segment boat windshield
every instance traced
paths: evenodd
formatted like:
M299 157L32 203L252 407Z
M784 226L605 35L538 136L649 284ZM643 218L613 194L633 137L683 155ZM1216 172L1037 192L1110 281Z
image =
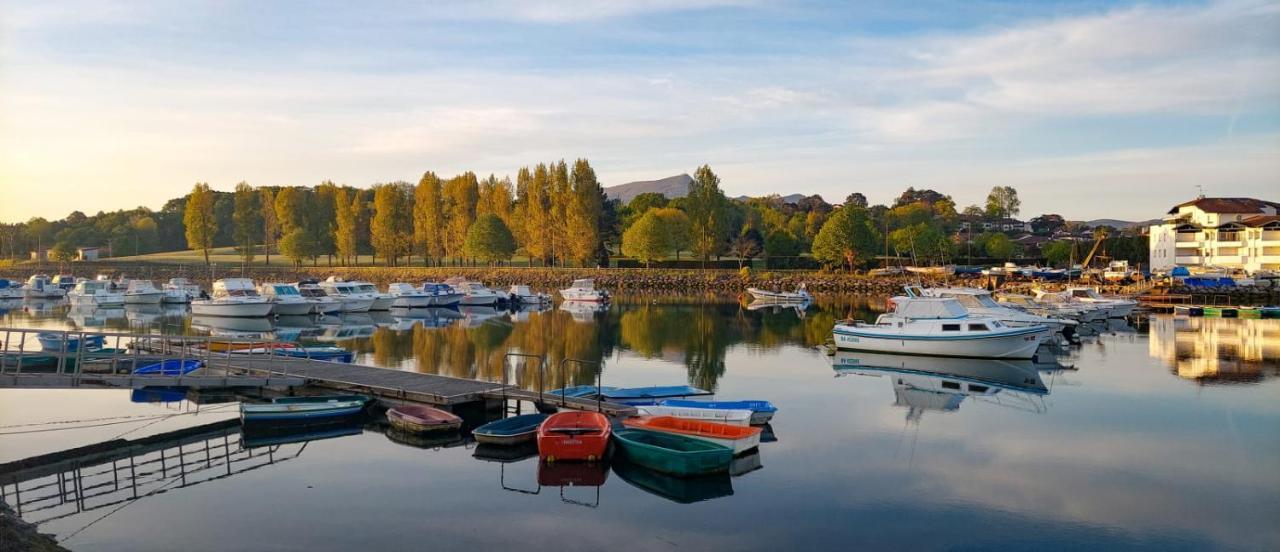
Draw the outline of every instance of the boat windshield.
M953 298L967 308L980 308L985 306L979 300L977 296L965 294L958 294L954 295L947 295Z
M377 293L376 287L371 284L361 284L356 286L355 287L356 291L363 293Z
M980 305L987 308L997 308L1001 306L989 295L984 294L975 296L975 298Z
M1079 298L1095 298L1096 296L1091 289L1076 289L1072 291L1072 296Z
M275 285L273 288L274 294L278 296L295 296L300 295L299 291L291 285Z

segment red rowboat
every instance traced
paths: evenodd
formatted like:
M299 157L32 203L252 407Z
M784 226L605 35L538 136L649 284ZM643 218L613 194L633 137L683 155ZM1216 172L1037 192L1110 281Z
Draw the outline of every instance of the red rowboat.
M643 416L629 418L623 421L627 427L682 435L728 447L737 455L758 447L762 428L726 424L714 422L680 418L669 416Z
M602 414L594 412L561 412L548 417L539 427L537 439L540 457L549 462L559 461L594 461L603 459L611 436L611 428L608 418Z
M387 419L392 426L403 431L415 433L427 433L432 432L455 431L461 427L462 419L452 413L436 408L420 405L404 405L391 408L386 413Z

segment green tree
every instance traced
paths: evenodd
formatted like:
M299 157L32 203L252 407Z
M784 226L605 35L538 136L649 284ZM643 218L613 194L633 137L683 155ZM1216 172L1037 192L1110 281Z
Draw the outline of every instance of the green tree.
M704 260L723 251L727 229L727 200L720 186L720 180L707 164L697 169L686 199L686 210L692 225L692 250Z
M261 224L258 201L259 197L252 187L245 182L241 182L236 186L234 194L234 212L233 216L234 232L236 247L244 263L252 262L255 256L254 249L260 234Z
M309 257L313 246L309 242L311 237L305 229L299 227L293 229L287 233L279 240L278 245L280 253L291 260L295 266L300 266L303 260Z
M197 183L188 197L184 213L184 221L185 231L188 247L202 250L206 264L209 265L209 250L212 246L215 235L218 229L214 213L214 198L213 193L207 183Z
M985 239L982 240L983 248L988 256L1000 259L1011 259L1017 252L1017 245L1009 237L1002 233L991 233L985 235Z
M581 266L587 266L596 255L600 242L600 220L603 210L603 194L594 171L586 159L577 159L574 164L571 176L571 191L568 198L566 218L566 241L568 255L578 261Z
M415 246L427 265L433 259L439 260L445 253L445 236L448 222L444 214L442 183L435 173L428 171L423 175L414 191L413 226Z
M341 264L347 265L357 256L358 215L359 203L358 194L344 188L338 190L334 197L336 226L334 232L334 239L336 252Z
M1069 241L1053 241L1044 244L1041 248L1041 252L1051 266L1066 266L1071 257L1073 244Z
M690 219L684 211L673 207L667 207L651 210L660 220L667 235L667 244L675 254L678 261L680 257L680 251L689 248L692 242L692 225Z
M76 253L75 246L67 241L59 241L48 251L49 259L62 262L74 260Z
M648 212L642 216L623 233L622 242L622 253L645 263L646 267L650 266L651 261L662 258L670 254L672 247L670 234L655 209Z
M646 192L638 194L631 199L626 208L627 212L624 221L624 227L628 227L651 209L654 208L663 208L669 206L669 201L667 197L661 193L655 192Z
M880 239L876 230L871 225L867 215L867 210L853 205L847 205L833 212L814 239L812 253L815 258L829 265L845 264L849 271L853 269L856 263L870 259L874 256Z
M336 252L336 197L339 187L331 181L325 181L314 188L311 194L307 220L308 227L315 245L311 255L327 255L331 267L333 256Z
M409 226L411 218L408 196L407 185L393 184L382 184L374 187L374 213L371 223L371 240L374 248L385 260L389 266L395 266L401 256L406 255L409 251L411 233L406 231Z
M800 255L803 250L804 242L792 235L784 229L780 229L772 232L767 236L764 245L764 251L767 256L772 257L792 257Z
M1020 211L1020 202L1017 192L1013 187L1008 186L1000 187L1001 186L993 187L987 198L985 214L989 217L998 219L1003 218L1016 217Z
M490 263L509 260L515 252L516 247L515 238L500 217L492 213L487 213L479 216L468 231L464 246L465 253L470 257L479 259Z
M262 240L266 264L270 265L270 256L279 236L279 227L275 209L275 195L269 188L259 188L259 205L262 224Z

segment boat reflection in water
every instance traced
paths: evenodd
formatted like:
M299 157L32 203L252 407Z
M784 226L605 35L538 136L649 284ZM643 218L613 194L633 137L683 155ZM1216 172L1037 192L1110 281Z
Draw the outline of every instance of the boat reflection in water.
M895 406L908 407L907 420L918 421L926 411L956 411L966 398L1042 414L1046 409L1043 398L1049 391L1031 360L977 359L945 357L913 356L847 351L840 351L835 355L833 367L837 377L852 375L873 376L890 376L895 396Z
M410 330L417 325L421 325L426 328L443 328L454 324L463 319L463 314L457 310L439 307L425 307L423 308L394 308L390 311L396 322L391 328L400 331Z
M581 301L564 301L559 305L559 310L570 313L574 321L587 323L594 322L597 314L606 312L609 308L609 303Z
M724 473L694 477L677 477L661 473L624 460L613 461L612 469L622 479L636 488L676 503L687 504L731 496L733 492L730 473ZM752 469L747 469L749 462L745 462L740 468L744 474ZM756 456L758 464L758 453L748 456Z
M316 338L319 342L335 342L348 339L372 337L376 328L373 318L368 313L346 313L339 317L331 316L322 316L317 319L317 323L324 329Z
M414 433L387 426L384 431L387 439L398 444L415 448L436 450L467 445L468 443L459 432L455 431L426 433Z
M236 337L263 338L266 333L270 332L275 328L270 318L228 317L193 315L191 322L191 329L219 337Z
M1164 362L1175 376L1204 384L1223 383L1258 383L1269 377L1280 375L1280 319L1214 318L1206 317L1154 316L1149 318L1149 355Z
M489 320L499 316L500 311L492 306L460 306L459 311L463 318L460 323L461 327L470 328L478 327Z
M77 329L96 328L105 327L113 322L125 319L126 313L123 307L106 308L80 307L72 307L68 312L67 317L75 325Z
M513 446L488 444L480 444L474 449L473 458L484 461L499 463L499 481L503 490L524 494L537 495L541 490L541 484L532 489L527 489L511 483L505 479L505 471L507 464L519 463L537 457L538 450L536 442L528 442Z
M539 462L537 478L539 487L559 487L561 501L571 504L594 508L599 505L600 487L604 485L608 477L609 468L604 462ZM565 487L594 487L595 491L594 503L566 497Z
M254 424L242 426L242 448L249 449L267 446L275 446L287 444L300 443L361 434L364 430L360 419L346 419L330 423L321 424L293 425Z

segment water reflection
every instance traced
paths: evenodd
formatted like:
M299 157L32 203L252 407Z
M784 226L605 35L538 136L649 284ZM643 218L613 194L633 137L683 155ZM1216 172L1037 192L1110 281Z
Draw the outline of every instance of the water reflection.
M974 359L899 355L846 351L838 351L834 357L833 366L837 377L854 375L875 377L886 376L890 379L895 399L894 406L907 408L906 420L918 423L926 411L947 412L958 410L965 398L1042 414L1047 409L1042 397L1050 392L1042 380L1035 364L1029 360Z
M1203 384L1223 384L1256 383L1280 374L1280 319L1256 319L1166 316L1152 316L1149 320L1149 355L1165 363L1176 376Z

